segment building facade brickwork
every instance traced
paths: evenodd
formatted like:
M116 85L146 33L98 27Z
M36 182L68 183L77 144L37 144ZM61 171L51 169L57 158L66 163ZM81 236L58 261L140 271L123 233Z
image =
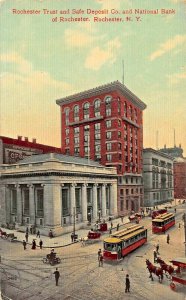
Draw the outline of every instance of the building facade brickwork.
M143 204L142 158L143 140L143 110L147 107L142 101L123 85L117 81L109 84L55 101L60 106L61 112L61 147L63 153L82 157L86 157L97 161L106 166L112 166L116 167L118 176L118 212L121 216L133 210L138 211Z

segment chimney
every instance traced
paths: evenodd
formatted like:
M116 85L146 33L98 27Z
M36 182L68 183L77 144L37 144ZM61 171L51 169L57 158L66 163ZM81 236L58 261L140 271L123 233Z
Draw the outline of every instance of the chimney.
M32 143L36 143L36 138L33 138L32 141Z
M17 138L20 142L22 140L22 136L19 136L18 134Z
M28 137L25 137L25 142L28 142Z

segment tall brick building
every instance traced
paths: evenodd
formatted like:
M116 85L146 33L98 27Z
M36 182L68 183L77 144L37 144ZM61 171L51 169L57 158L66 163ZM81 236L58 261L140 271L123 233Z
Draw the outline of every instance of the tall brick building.
M128 213L130 211L138 211L143 202L142 158L143 144L143 111L147 106L125 86L117 81L112 83L108 84L57 100L56 103L60 106L61 112L61 141L62 153L76 156L85 157L95 160L106 166L112 166L116 167L118 176L118 213L121 215Z
M174 161L174 197L177 199L186 199L186 159L182 158L176 158Z

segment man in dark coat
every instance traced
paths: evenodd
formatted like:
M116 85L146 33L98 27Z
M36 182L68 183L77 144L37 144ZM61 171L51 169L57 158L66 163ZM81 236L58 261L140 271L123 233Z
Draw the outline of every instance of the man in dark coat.
M129 276L127 273L126 278L126 282L125 293L130 292L130 283Z
M26 244L27 244L25 240L23 240L23 245L25 251L26 249Z
M58 282L60 275L59 270L58 272L58 268L55 269L57 270L53 273L55 276L56 286L58 286Z
M42 249L43 243L44 242L40 239L39 243L40 249Z

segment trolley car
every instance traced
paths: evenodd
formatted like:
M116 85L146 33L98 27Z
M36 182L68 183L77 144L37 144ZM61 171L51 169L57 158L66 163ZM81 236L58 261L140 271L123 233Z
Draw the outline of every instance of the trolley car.
M154 219L152 221L152 232L155 233L164 233L171 227L175 225L175 218L174 214L170 213L166 213L159 215Z
M103 256L105 260L117 260L122 258L134 250L142 245L147 242L147 229L140 225L133 225L121 230L116 232L109 237L104 240L104 247Z

